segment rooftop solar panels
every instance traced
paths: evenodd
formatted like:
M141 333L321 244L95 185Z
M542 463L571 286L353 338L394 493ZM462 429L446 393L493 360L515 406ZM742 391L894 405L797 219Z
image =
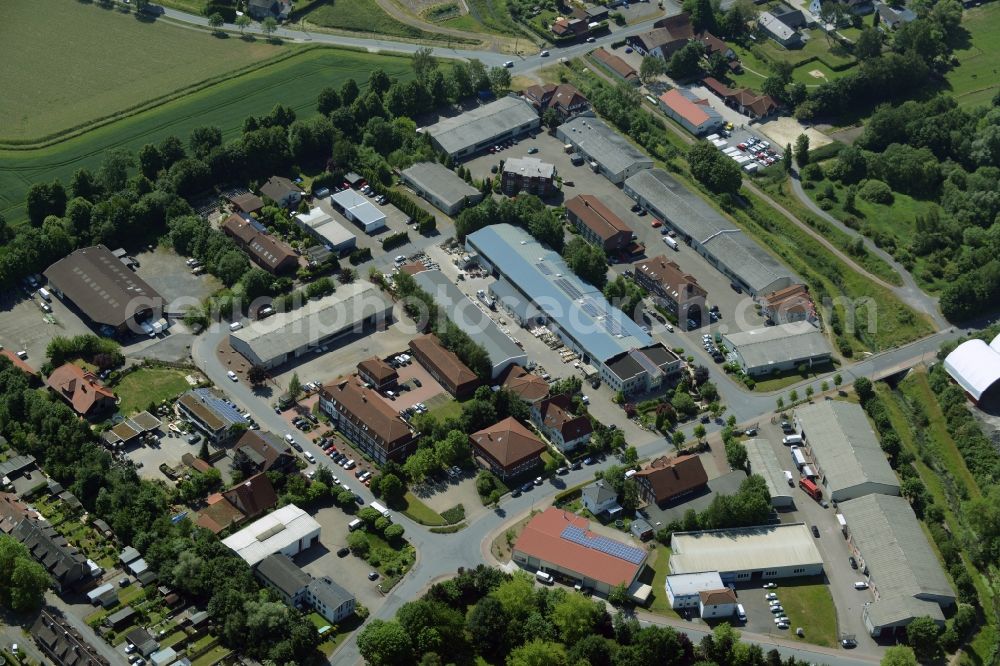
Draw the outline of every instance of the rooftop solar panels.
M588 534L586 530L569 524L562 532L560 536L568 541L638 565L644 561L646 555L644 551L640 549L605 537Z
M558 278L553 282L568 295L572 300L576 300L582 297L582 294L576 286L564 278Z
M210 389L204 388L202 389L194 389L193 391L203 403L204 403L223 419L235 424L246 423L246 420L238 410L223 399L214 394Z
M540 272L545 275L551 275L553 274L551 269L548 265L543 262L538 262L537 266Z

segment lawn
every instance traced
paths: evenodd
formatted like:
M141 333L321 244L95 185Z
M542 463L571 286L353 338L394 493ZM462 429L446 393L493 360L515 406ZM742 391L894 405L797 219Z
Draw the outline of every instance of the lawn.
M440 526L448 523L441 515L434 511L409 491L404 496L406 507L402 509L402 513L411 519L423 525L434 526Z
M647 580L648 573L644 574L643 582L650 584L653 589L649 610L658 615L674 618L681 617L671 607L665 592L666 578L669 572L668 563L671 552L669 547L662 545L657 545L650 555L649 560L648 570L653 572L652 580Z
M818 29L803 30L803 35L810 37L801 48L787 49L771 39L762 40L759 45L765 54L776 60L789 62L795 67L804 61L815 57L832 67L840 67L847 66L854 62L853 56L842 46L834 40L828 41L824 33Z
M119 407L120 414L130 416L146 408L152 403L160 403L178 396L189 388L185 372L177 369L152 367L140 369L127 374L112 388L120 400Z
M30 0L10 0L4 3L6 21L18 28L4 31L5 66L0 69L0 117L5 118L0 131L0 143L33 143L155 101L183 89L254 64L281 53L283 49L261 41L249 42L234 38L224 39L162 21L145 22L122 12L72 0L50 0L43 12Z
M789 638L799 641L827 647L837 646L838 640L836 611L827 585L809 578L799 579L792 578L782 581L776 592L793 628L800 627L804 628L804 636L800 638L793 632L789 632ZM751 590L752 594L760 590Z
M408 79L413 77L409 57L323 47L315 47L295 53L290 52L288 58L250 73L227 80L181 98L45 148L20 151L0 150L0 211L11 223L25 218L23 199L28 187L36 181L58 179L67 184L77 168L86 167L96 171L107 151L120 147L135 152L146 143L157 142L170 135L186 139L194 128L211 124L222 129L225 141L239 136L244 119L249 115L267 113L279 101L293 109L300 118L314 115L318 91L327 86L339 87L349 78L355 78L362 88L366 87L369 72L380 67L392 78Z
M232 653L229 649L221 645L217 645L209 651L202 655L192 661L192 666L212 666L227 658Z
M428 32L401 22L388 14L373 0L333 0L310 11L303 17L304 21L321 27L357 33L361 36L383 35L404 38L408 40L420 40L459 43L473 43L472 40L463 39L437 33Z
M519 35L520 31L511 17L505 0L466 0L465 4L470 12L466 15L441 22L443 26L479 32L487 32L508 35Z
M961 106L987 105L1000 89L1000 77L997 72L1000 67L1000 41L997 37L1000 32L1000 3L987 3L980 7L969 9L963 12L963 27L969 31L969 43L967 47L954 50L954 55L960 61L960 65L949 72L946 77L954 96Z
M783 389L787 387L805 380L814 379L826 373L833 372L836 368L833 363L823 363L825 364L815 365L804 375L795 370L770 376L765 379L756 379L755 391L760 392L769 392Z
M451 418L456 418L460 416L462 411L462 404L449 396L447 393L442 393L428 399L426 403L428 414L440 422L444 421Z

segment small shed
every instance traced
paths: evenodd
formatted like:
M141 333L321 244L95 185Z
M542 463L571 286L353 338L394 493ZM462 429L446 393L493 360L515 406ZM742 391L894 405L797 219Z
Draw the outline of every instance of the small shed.
M127 565L136 560L140 559L141 555L138 550L131 546L128 546L120 552L119 560L123 565Z
M122 609L112 614L105 619L105 624L111 628L116 630L129 625L135 617L137 613L131 606L127 606Z
M652 525L644 519L636 519L631 523L630 530L633 535L644 541L652 538L654 531Z
M144 558L140 558L132 561L127 564L127 569L134 575L139 576L140 574L148 569L148 565Z
M169 647L153 653L149 656L150 661L153 666L167 666L174 663L177 659L177 651Z
M90 590L87 594L88 601L92 604L96 605L98 603L102 596L109 592L114 592L114 585L110 582Z

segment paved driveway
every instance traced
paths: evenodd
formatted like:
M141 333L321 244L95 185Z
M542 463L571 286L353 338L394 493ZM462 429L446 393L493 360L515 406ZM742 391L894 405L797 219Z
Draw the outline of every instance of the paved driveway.
M26 363L37 370L43 365L46 359L45 351L49 342L56 336L70 337L83 334L95 333L82 319L63 302L53 296L50 305L53 311L50 315L45 313L38 307L41 300L37 295L27 296L24 290L14 287L0 297L0 345L12 351L27 350Z

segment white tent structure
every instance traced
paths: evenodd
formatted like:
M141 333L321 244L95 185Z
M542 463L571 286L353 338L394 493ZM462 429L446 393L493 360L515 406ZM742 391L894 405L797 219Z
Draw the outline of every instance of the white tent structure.
M979 402L983 395L1000 381L1000 334L988 345L982 339L972 339L961 344L945 358L944 366L949 375L959 384L974 401Z

